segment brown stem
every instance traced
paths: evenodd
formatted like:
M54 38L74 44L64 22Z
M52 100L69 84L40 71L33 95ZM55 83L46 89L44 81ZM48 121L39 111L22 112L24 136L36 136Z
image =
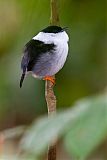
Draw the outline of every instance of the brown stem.
M45 88L45 96L47 104L48 112L48 116L51 116L55 114L56 112L56 96L54 94L53 87L53 83L50 81L46 81ZM56 160L56 141L54 140L52 140L51 144L49 144L48 152L47 156L47 160Z
M47 104L48 112L48 114L49 116L55 113L56 111L56 96L54 95L53 86L54 86L52 82L50 81L46 81L45 88L45 96Z
M59 25L59 16L58 12L57 3L58 0L51 0L51 13L50 24L53 25Z
M48 112L48 116L52 115L56 113L56 96L54 94L53 88L54 86L52 82L50 81L46 81L45 88L45 96L47 104ZM50 0L51 4L50 2L51 6L51 13L50 24L53 25L59 25L59 18L57 6L57 0ZM52 140L51 144L49 146L47 160L56 160L56 141L54 140ZM54 76L53 76L54 78L56 77Z
M48 152L48 160L56 160L56 145L55 144L51 146L50 145Z

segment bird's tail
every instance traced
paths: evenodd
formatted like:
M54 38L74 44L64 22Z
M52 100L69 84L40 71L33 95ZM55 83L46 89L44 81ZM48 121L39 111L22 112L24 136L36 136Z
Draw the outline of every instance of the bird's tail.
M20 88L21 88L26 74L26 66L23 66L23 72L21 76L20 83Z
M25 73L22 73L20 81L20 88L21 88L25 77Z

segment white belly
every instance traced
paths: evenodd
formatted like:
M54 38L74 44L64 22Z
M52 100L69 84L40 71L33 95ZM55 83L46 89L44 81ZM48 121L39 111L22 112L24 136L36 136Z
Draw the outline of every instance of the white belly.
M53 75L57 73L61 68L62 70L63 65L64 66L68 53L68 43L64 44L66 43L62 44L62 43L59 45L57 45L56 52L54 56L53 54L54 57L53 58L52 65L50 70L50 74Z

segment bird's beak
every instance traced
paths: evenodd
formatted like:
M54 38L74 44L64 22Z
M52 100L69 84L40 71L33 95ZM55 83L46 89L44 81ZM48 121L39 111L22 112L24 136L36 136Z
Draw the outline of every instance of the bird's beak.
M68 27L64 27L63 29L64 31L68 30Z

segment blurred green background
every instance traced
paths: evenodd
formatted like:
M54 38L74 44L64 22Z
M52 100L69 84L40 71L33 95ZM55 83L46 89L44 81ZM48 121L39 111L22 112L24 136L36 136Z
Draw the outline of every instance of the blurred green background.
M44 81L35 79L31 76L27 76L24 82L22 89L19 88L19 82L21 74L20 64L24 45L35 35L42 29L49 25L50 19L50 1L48 0L0 0L0 130L7 128L13 127L22 124L29 124L36 118L43 114L47 114L47 111L44 94ZM59 0L58 6L59 10L60 20L60 25L63 27L68 27L68 33L70 38L69 45L69 54L66 63L64 67L56 76L56 80L55 93L57 97L57 108L59 109L66 108L72 105L74 101L87 96L102 92L105 88L107 84L107 49L106 42L107 44L106 21L106 5L104 0Z
M21 74L20 64L23 52L23 46L35 35L42 29L49 25L50 13L50 0L20 0L0 0L0 129L1 129L16 125L30 122L36 117L47 112L45 100L44 95L44 81L37 80L30 76L27 76L22 89L19 88L19 82ZM69 44L69 55L66 63L64 67L56 76L56 80L55 93L57 97L57 108L65 107L70 106L73 102L81 97L87 96L96 93L100 92L106 86L107 80L106 72L107 70L107 57L106 50L107 52L106 43L107 39L106 34L105 20L106 16L105 5L105 1L97 0L59 0L58 6L59 10L60 18L60 25L63 27L67 26L70 39Z

